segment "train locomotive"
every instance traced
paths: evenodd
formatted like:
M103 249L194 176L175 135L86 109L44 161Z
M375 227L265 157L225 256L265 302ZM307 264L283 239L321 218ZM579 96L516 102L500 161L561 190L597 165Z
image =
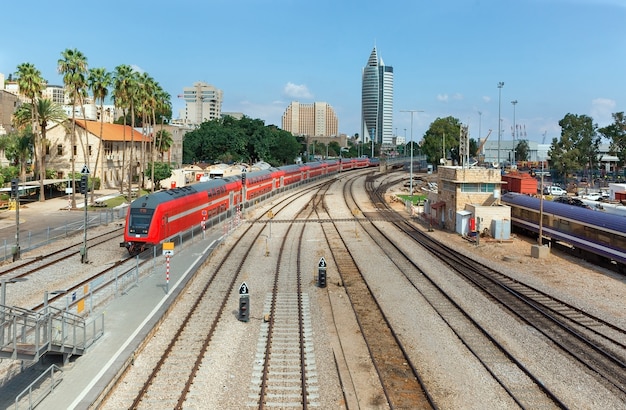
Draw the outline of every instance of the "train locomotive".
M239 175L199 182L188 186L165 190L145 195L133 201L128 208L124 236L124 242L120 243L120 247L125 247L131 255L136 255L177 235L221 215L228 216L247 203L317 179L326 176L349 170L377 166L378 162L371 164L368 158L354 158L352 159L330 160L285 166L249 172Z
M542 235L556 241L564 243L575 250L578 256L594 261L614 264L620 272L624 272L626 268L626 217L562 203L544 200L542 211L539 198L510 192L502 195L501 202L511 207L511 222L513 226L524 231L538 234L540 211L542 215Z

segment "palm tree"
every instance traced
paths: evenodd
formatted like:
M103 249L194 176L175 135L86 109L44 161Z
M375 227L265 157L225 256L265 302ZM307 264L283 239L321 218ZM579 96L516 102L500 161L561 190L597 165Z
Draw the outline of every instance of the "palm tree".
M154 125L151 121L153 117L154 106L156 105L155 95L158 85L154 79L144 72L138 75L138 87L137 91L138 105L138 110L142 117L142 123L144 131L144 135L146 135L154 129ZM145 172L143 165L145 162L146 141L142 139L141 148L141 155L140 155L142 167L142 176L141 187L145 186L144 178Z
M32 63L23 63L18 65L16 74L18 77L18 86L22 95L31 100L31 106L35 106L36 102L45 86L45 82L39 70ZM37 132L36 127L37 121L36 114L36 110L31 110L31 122L35 145L37 145ZM45 201L45 192L42 185L40 188L40 201ZM42 169L39 169L40 174L46 172Z
M53 102L49 99L39 99L36 103L34 116L32 113L32 106L30 103L24 104L15 112L15 122L18 127L26 123L28 118L37 117L38 125L41 131L39 158L39 165L40 191L44 191L44 179L46 175L45 166L46 147L47 149L46 136L47 130L49 123L57 123L62 124L67 120L67 116L61 105Z
M81 52L76 49L67 49L61 53L62 58L58 60L58 72L63 75L63 79L66 89L70 96L72 103L72 122L71 145L71 162L72 184L71 207L76 208L75 190L75 181L74 177L75 171L75 160L76 132L75 111L77 99L81 104L81 112L82 110L82 100L87 84L86 76L87 68L87 59Z
M92 91L95 104L100 100L100 131L99 136L100 140L99 149L96 157L96 161L94 166L95 174L97 174L97 169L100 158L102 158L101 182L104 186L105 181L104 158L102 154L104 146L103 137L104 107L103 109L104 101L109 93L109 88L112 84L112 78L111 73L107 72L105 68L94 68L89 70L89 74L88 79L89 87ZM92 204L94 200L94 192L92 189Z
M120 194L123 194L124 167L126 152L126 118L127 110L130 106L130 101L132 96L131 87L133 73L133 69L127 65L120 65L115 68L115 72L113 74L113 97L116 108L122 108L123 112L123 139L122 162L122 172L120 176Z
M46 139L47 128L49 123L57 123L62 124L67 120L67 116L61 105L55 103L48 99L41 99L37 101L36 110L36 116L41 132L41 139L39 159L40 161L40 191L43 191L44 189L44 179L46 175L45 160L47 144Z
M154 96L156 97L154 109L152 113L153 115L153 123L156 128L156 111L160 111L161 123L161 132L164 132L163 125L166 113L171 113L170 95L161 88L159 86ZM158 133L153 132L154 138L152 142L151 151L151 175L153 176L152 187L153 194L155 189L154 174L155 172L154 165L155 160L154 155L155 149L161 149L162 143L157 141L159 137ZM160 139L166 140L165 135Z
M161 156L161 162L164 162L164 153L169 151L173 143L172 136L170 132L166 130L162 129L157 132L156 137L156 142L157 150ZM169 164L169 157L168 162Z

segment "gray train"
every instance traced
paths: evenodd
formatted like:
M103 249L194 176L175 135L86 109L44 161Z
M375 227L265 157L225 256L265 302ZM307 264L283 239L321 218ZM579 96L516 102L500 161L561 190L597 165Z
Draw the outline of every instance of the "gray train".
M615 266L621 273L626 273L626 217L567 204L543 200L542 234L551 240L566 244L578 256L592 262L606 262ZM528 232L538 234L539 228L540 198L510 192L502 195L501 202L511 207L511 222L513 227Z

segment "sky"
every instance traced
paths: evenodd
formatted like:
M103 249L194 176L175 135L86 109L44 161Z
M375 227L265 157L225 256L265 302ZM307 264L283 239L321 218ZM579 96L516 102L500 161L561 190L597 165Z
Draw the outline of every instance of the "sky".
M34 64L50 84L62 85L62 78L57 72L57 63L64 49L77 49L87 56L89 67L103 67L110 71L124 63L149 74L171 95L175 119L185 104L179 96L185 88L200 80L223 90L223 112L238 112L280 127L282 114L293 100L301 103L326 102L334 108L339 120L339 132L351 135L361 132L361 72L375 46L384 64L394 68L393 133L418 142L435 119L453 116L469 126L471 138L478 139L492 130L491 138L497 138L499 117L501 140L513 139L513 124L517 130L516 137L547 144L560 135L559 121L568 113L589 116L601 127L612 123L612 113L626 111L626 0L376 0L151 0L109 0L105 2L56 2L45 0L30 0L4 6L0 32L0 70L7 78L24 61Z

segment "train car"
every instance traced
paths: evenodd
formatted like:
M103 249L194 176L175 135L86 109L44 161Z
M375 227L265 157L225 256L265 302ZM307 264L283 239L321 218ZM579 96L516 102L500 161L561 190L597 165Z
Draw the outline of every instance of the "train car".
M308 168L307 173L307 179L312 179L326 174L326 170L328 165L326 162L311 162L307 163Z
M233 210L249 201L258 200L282 191L287 188L312 180L324 175L332 175L343 169L348 170L366 166L366 162L355 159L341 161L333 160L307 164L291 165L250 172L245 174L216 179L145 195L132 202L127 213L124 241L119 245L128 249L130 254L138 254L149 247L157 245L170 238L218 215Z
M334 174L338 173L340 169L340 161L338 160L328 160L326 161L328 165L327 168L327 173L331 175Z
M297 164L293 165L288 165L279 168L284 171L283 181L281 186L286 187L290 185L298 183L306 179L306 173L309 168L308 164L304 164L300 165Z
M266 170L262 170L245 173L245 197L247 202L261 196L269 193L276 189L277 185L280 181L276 179L275 168L271 168ZM242 175L242 181L243 179L243 174Z
M127 213L124 240L119 246L127 248L130 254L137 254L151 246L156 245L171 237L232 208L241 202L241 179L237 177L228 177L157 192L145 195L132 202Z
M340 164L340 169L341 171L345 171L353 169L356 160L352 158L342 158Z
M540 211L540 199L526 195L509 192L501 196L501 202L511 207L511 221L514 227L538 234L539 228L539 216L542 212L542 235L548 237L553 241L558 241L566 244L578 251L579 256L584 257L581 251L591 254L596 261L608 261L618 265L619 270L623 272L626 265L626 217L609 214L603 212L567 204L544 200L542 211Z

